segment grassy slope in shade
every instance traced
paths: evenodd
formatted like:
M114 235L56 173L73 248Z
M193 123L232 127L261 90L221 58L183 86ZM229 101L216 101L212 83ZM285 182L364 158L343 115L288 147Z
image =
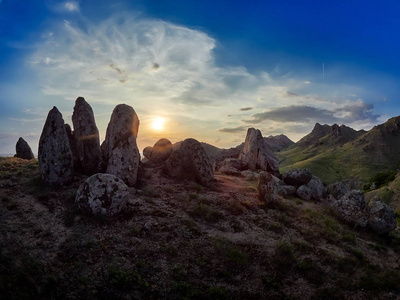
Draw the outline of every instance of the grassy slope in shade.
M361 182L366 182L377 173L398 168L400 161L400 117L390 118L385 124L377 126L365 133L364 132L352 133L348 130L341 136L344 138L338 140L336 136L329 132L321 137L317 136L313 132L288 149L277 154L280 161L281 172L296 168L310 168L314 175L320 177L324 183L329 183L346 179L352 178Z
M399 267L400 239L394 232L387 238L379 237L368 230L356 229L340 221L329 208L319 203L305 202L295 198L283 199L280 204L272 207L258 200L254 181L247 181L243 178L216 174L215 188L207 189L189 182L176 182L160 176L154 168L142 174L142 186L131 190L129 205L123 215L110 219L89 216L78 211L74 203L76 190L86 177L80 176L69 186L55 188L44 185L40 179L37 161L27 161L14 158L0 158L0 295L6 299L391 299L400 293L400 276Z

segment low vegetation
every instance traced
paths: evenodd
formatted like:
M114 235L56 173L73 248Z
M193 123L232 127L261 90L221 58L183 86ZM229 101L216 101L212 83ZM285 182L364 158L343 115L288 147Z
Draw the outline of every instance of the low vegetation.
M248 187L254 183L241 179L217 175L216 186L210 189L187 183L176 183L164 178L156 184L149 178L137 192L132 189L128 208L123 214L113 218L94 217L82 213L74 206L74 194L83 178L78 178L70 186L51 188L41 184L37 163L10 158L0 158L0 294L3 299L347 299L391 299L400 293L400 273L399 269L400 239L396 231L385 237L380 237L365 229L353 228L337 219L332 212L321 204L302 201L296 198L283 199L277 204L260 203L254 190ZM392 183L384 187L397 191Z

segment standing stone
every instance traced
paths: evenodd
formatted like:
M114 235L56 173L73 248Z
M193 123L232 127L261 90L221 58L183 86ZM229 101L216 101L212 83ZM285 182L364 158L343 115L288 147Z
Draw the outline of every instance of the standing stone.
M87 103L83 97L77 97L72 117L72 119L74 130L74 134L73 134L75 142L78 161L82 172L86 174L93 174L99 171L99 166L101 159L101 152L99 138L99 132L95 122L94 114L91 106Z
M34 156L30 147L26 141L21 137L20 137L16 144L16 153L15 157L22 158L20 159L25 159L29 160L34 159Z
M165 165L166 172L175 178L182 180L192 180L204 186L212 186L214 175L213 168L205 151L200 142L194 139L190 138L183 141L178 149L174 150L166 162Z
M260 130L249 128L246 137L244 147L241 153L240 152L239 158L247 169L254 170L260 169L271 173L277 176L279 175L279 167L278 160L272 150L265 144Z
M49 184L61 185L70 182L72 178L73 166L73 159L62 115L56 107L53 107L53 109L49 111L39 142L38 157L40 170L43 181Z
M104 162L106 169L106 173L112 174L122 179L128 186L132 186L136 184L139 164L140 160L140 156L136 141L138 132L139 122L138 116L132 107L125 104L120 104L114 108L107 130L105 140L101 147Z
M120 179L110 174L102 174L98 173L88 178L78 189L75 202L76 202L79 208L89 213L97 215L113 216L123 210L126 206L129 189L125 183Z

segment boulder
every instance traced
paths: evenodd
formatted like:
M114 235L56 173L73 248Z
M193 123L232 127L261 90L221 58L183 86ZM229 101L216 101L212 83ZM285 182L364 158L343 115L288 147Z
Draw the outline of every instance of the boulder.
M62 115L56 107L53 107L53 109L49 111L39 142L38 156L40 172L44 182L49 184L62 185L71 181L73 172L73 158L64 122Z
M250 181L254 180L258 180L259 176L259 173L248 170L243 170L245 171L241 171L241 176L246 178L246 180Z
M77 192L75 201L80 209L88 213L96 215L114 216L123 210L126 206L129 193L129 190L127 186L122 180L111 174L104 174L98 173L88 178L79 188Z
M318 177L314 176L312 176L311 180L306 184L299 187L296 192L299 197L304 200L309 200L314 199L312 200L322 201L324 197L325 189L325 188L322 182Z
M278 188L276 181L273 176L269 173L264 171L263 170L260 174L258 183L257 188L259 196L260 201L264 201L268 203L272 203L277 202L277 186Z
M139 151L136 142L138 132L139 122L137 115L132 107L121 103L114 108L106 133L106 137L101 146L104 166L107 174L112 174L120 178L129 186L133 186L136 184L140 157Z
M78 97L75 102L75 104L72 119L74 129L73 138L74 136L77 157L82 173L90 175L98 172L101 159L101 153L99 137L99 132L95 122L94 114L91 106L87 103L83 97Z
M237 169L233 167L229 166L222 166L219 170L220 172L224 174L236 176L240 176L242 172Z
M255 170L259 169L270 172L274 175L279 176L279 166L277 158L271 149L265 144L260 130L249 128L246 137L244 146L238 158L242 161L243 167L251 170Z
M167 174L174 178L181 180L187 179L188 180L192 180L204 186L212 186L214 175L213 168L205 151L199 142L194 139L190 138L185 140L174 150L166 161L164 167Z
M167 139L164 138L159 140L155 143L153 147L147 147L143 150L143 154L149 161L150 162L156 164L160 164L166 161L171 154L173 150L172 143Z
M277 188L277 194L281 195L282 197L286 197L291 196L296 194L296 188L294 186L288 185L278 185Z
M283 180L286 184L298 187L302 185L308 184L312 178L312 174L310 170L308 169L295 169L287 172L283 174Z
M242 164L241 160L240 160L236 158L225 158L225 159L218 163L217 168L219 170L224 167L232 168L237 170L241 170L242 168Z
M21 137L20 137L16 144L16 153L15 157L19 157L18 158L30 160L35 158L31 149L28 143Z
M311 196L311 191L308 187L307 185L302 185L296 189L296 194L300 199L308 201L310 200L312 195Z
M340 217L351 224L358 226L365 227L367 224L369 219L369 215L365 201L363 192L359 190L352 190L348 192L338 200L332 204L332 208L337 212Z
M338 182L336 183L330 184L327 188L327 194L331 194L332 195L337 199L339 199L346 194L349 190L342 182Z
M378 234L382 235L387 233L392 230L396 228L397 224L395 214L391 208L380 200L375 198L369 201L368 206L369 213L368 226Z

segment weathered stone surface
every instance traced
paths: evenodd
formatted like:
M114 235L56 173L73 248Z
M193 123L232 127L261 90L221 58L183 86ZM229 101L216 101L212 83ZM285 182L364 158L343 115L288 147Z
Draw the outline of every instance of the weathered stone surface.
M129 190L126 184L122 180L111 174L104 174L98 173L88 178L78 189L75 201L80 209L92 214L99 215L113 216L119 213L126 207Z
M133 108L130 106L124 104L120 104L114 108L107 130L105 140L101 146L106 173L114 175L123 180L128 186L132 186L136 184L140 157L136 142L139 124L139 120Z
M272 150L265 144L260 130L249 128L246 137L244 146L242 151L239 156L239 158L242 162L244 167L251 170L255 170L259 169L270 172L274 175L279 175L279 167L278 160Z
M22 158L20 159L25 159L29 160L34 159L34 156L32 151L28 143L21 137L20 137L16 144L16 153L15 157Z
M369 201L368 205L369 215L368 226L374 230L378 234L384 234L396 228L397 224L395 214L391 208L380 200L375 198Z
M331 205L339 215L341 217L346 221L350 223L358 226L365 227L368 222L369 216L366 205L363 192L359 190L351 190L338 200Z
M83 97L77 97L75 104L72 119L74 130L74 136L77 153L77 157L79 162L81 171L86 174L93 174L99 171L99 166L101 159L101 152L99 138L99 132L95 122L94 114L91 106L87 103Z
M286 185L278 185L277 188L277 194L278 194L284 197L291 196L296 194L296 188L294 186Z
M283 180L286 184L291 185L298 187L302 185L308 184L312 178L312 174L310 170L308 169L295 169L287 172L283 174Z
M245 177L247 181L248 180L250 181L253 180L258 180L259 176L259 173L248 170L243 170L245 171L241 171L241 176Z
M164 138L159 140L155 143L153 147L146 147L143 151L143 155L151 162L156 164L160 164L167 160L168 158L171 154L173 150L172 143L167 139Z
M67 183L72 179L73 165L73 159L62 115L55 106L53 109L49 111L39 142L38 156L40 171L43 181L49 184L61 185Z
M225 158L224 160L217 164L219 165L217 166L219 170L224 167L233 168L237 170L241 170L242 168L242 164L241 160L240 160L236 158Z
M327 194L329 194L333 195L336 199L339 199L346 194L349 190L342 182L336 182L338 183L330 184L327 188Z
M74 169L76 170L79 165L78 155L77 152L75 140L73 134L73 132L69 124L65 124L65 128L68 138L70 146L71 152L72 152Z
M241 171L240 171L237 169L233 167L229 166L222 166L219 170L221 173L229 175L237 176L241 175Z
M325 190L325 188L322 182L318 177L314 176L312 176L311 180L306 184L299 187L296 192L299 197L304 200L309 200L314 199L312 200L322 201L324 196Z
M186 179L195 181L200 184L206 186L212 186L214 175L213 169L208 157L200 143L194 139L190 138L183 141L178 148L175 149L165 163L165 171L173 177L182 180Z
M260 174L260 175L257 187L258 192L260 201L270 202L277 202L277 184L275 180L271 174L267 172L263 171Z
M311 199L311 191L308 187L307 185L301 185L301 186L297 188L296 193L297 196L301 199L308 201Z

